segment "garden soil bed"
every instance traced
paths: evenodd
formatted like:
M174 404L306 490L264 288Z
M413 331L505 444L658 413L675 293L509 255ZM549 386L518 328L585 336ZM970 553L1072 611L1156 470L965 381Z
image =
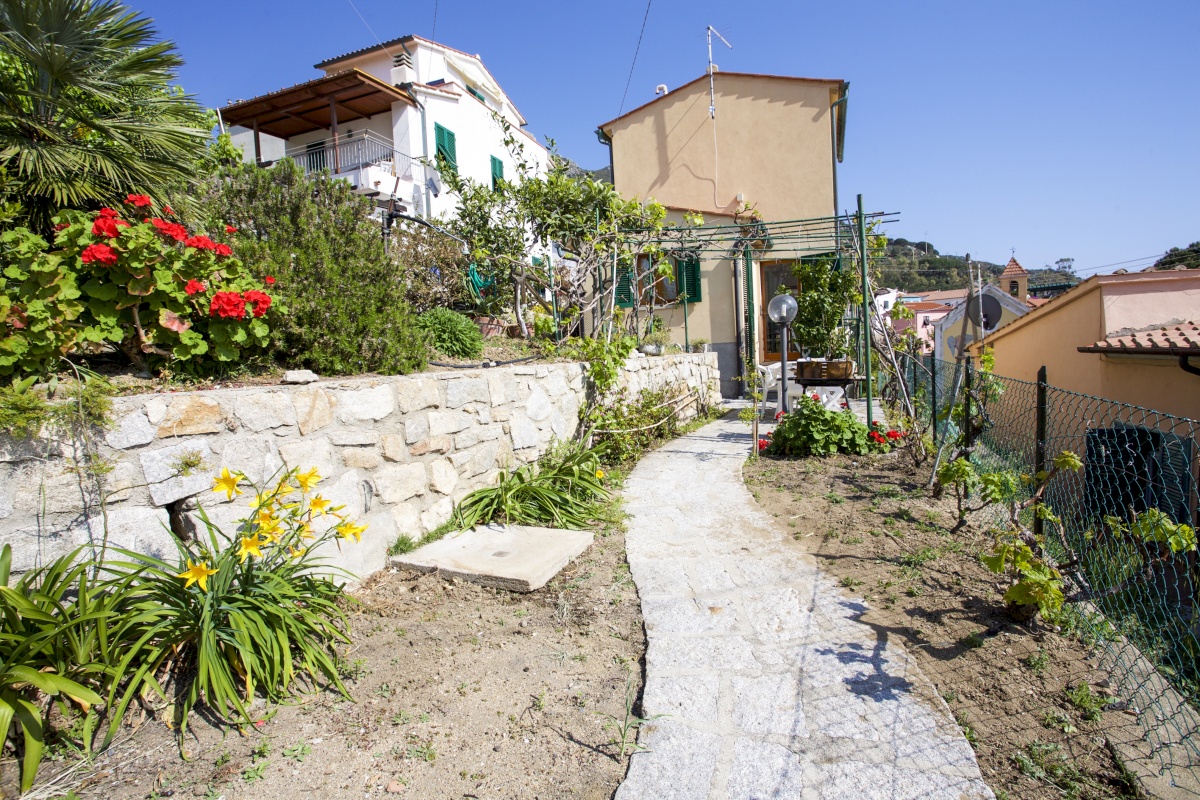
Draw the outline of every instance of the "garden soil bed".
M1015 624L1004 614L996 579L978 560L991 538L971 526L954 532L953 501L933 501L922 480L900 455L793 460L756 459L746 464L745 479L757 500L847 591L865 598L870 609L861 620L883 636L901 642L945 699L974 746L983 776L1001 800L1140 797L1131 779L1114 756L1108 742L1128 742L1142 736L1136 719L1120 711L1105 710L1092 722L1067 699L1066 691L1085 681L1094 695L1111 695L1104 675L1096 670L1084 641L1039 622L1032 627ZM1061 786L1026 775L1048 765ZM1033 754L1041 761L1022 770L1019 761Z
M624 719L626 692L640 693L645 644L638 599L625 559L623 532L612 526L598 533L594 545L541 591L521 596L428 575L390 571L377 574L354 594L361 604L352 612L353 644L345 649L344 668L353 703L330 691L301 696L294 706L257 710L265 720L243 730L221 728L194 717L184 746L188 761L181 758L172 735L161 722L150 720L97 760L92 767L56 784L59 790L42 796L127 800L166 796L262 800L392 797L440 798L610 798L626 772L627 761L617 753L608 716ZM42 775L47 778L70 762L45 763Z

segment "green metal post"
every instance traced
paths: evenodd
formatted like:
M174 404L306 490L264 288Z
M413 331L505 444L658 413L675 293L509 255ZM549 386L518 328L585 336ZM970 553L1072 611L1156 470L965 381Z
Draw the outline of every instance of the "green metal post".
M931 412L932 440L936 446L938 437L938 422L937 371L937 362L936 353L930 357L931 393Z
M870 318L867 304L872 302L869 291L866 229L862 195L858 193L857 198L858 231L861 261L862 307L862 320L863 346L865 370L865 389L867 408L866 413L868 429L873 428L873 417L872 400L873 394L872 379Z
M1047 368L1043 364L1037 374L1036 403L1035 464L1034 469L1035 475L1039 476L1047 470L1047 450L1046 446L1047 432ZM1044 521L1041 515L1035 515L1033 522L1033 531L1035 536L1042 537L1044 530Z
M964 393L963 397L964 413L963 425L965 448L969 451L973 444L972 421L972 406L971 401L973 389L973 363L971 358L968 354L965 358L964 387Z
M683 291L681 295L683 308L685 335L685 343L684 352L690 352L690 345L688 319L688 296L691 288L687 285L686 273L686 269L680 269L677 263L677 277L683 280L678 281L682 285Z
M749 245L744 248L745 293L746 297L746 317L747 339L746 348L748 361L756 367L756 353L754 299L754 284L752 272L752 262Z

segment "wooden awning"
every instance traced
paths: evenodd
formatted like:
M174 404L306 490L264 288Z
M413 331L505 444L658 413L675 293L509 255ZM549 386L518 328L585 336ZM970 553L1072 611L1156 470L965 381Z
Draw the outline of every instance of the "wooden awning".
M229 105L220 111L226 125L247 127L280 138L285 139L316 130L335 130L337 125L389 111L393 103L398 101L416 105L406 92L358 69L349 69L275 92Z

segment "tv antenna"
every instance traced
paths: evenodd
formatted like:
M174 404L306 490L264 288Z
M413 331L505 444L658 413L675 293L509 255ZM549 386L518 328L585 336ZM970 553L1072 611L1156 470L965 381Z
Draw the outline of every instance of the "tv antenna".
M720 41L726 45L729 49L733 49L732 46L716 29L709 25L706 31L707 35L708 57L708 71L710 86L710 118L715 120L715 102L714 69L712 50L712 38L714 33Z

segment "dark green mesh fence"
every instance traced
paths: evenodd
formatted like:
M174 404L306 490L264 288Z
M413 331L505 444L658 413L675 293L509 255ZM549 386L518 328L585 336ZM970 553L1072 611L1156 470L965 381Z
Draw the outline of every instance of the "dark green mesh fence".
M912 395L918 416L935 430L938 443L947 441L944 458L951 458L969 438L970 457L979 472L1008 470L1031 476L1065 449L1077 453L1085 467L1078 473L1057 475L1047 488L1045 502L1063 521L1063 540L1046 530L1048 549L1060 566L1075 563L1067 593L1077 600L1068 604L1059 623L1072 628L1093 645L1101 665L1108 670L1118 695L1142 725L1145 744L1154 754L1164 774L1174 779L1186 770L1191 784L1200 776L1200 576L1196 547L1198 464L1197 442L1200 422L1080 393L1043 385L1040 405L1038 384L960 368L958 375L952 362L904 356L899 377ZM897 398L899 387L893 375L884 397ZM1044 430L1043 460L1039 463L1038 430Z

